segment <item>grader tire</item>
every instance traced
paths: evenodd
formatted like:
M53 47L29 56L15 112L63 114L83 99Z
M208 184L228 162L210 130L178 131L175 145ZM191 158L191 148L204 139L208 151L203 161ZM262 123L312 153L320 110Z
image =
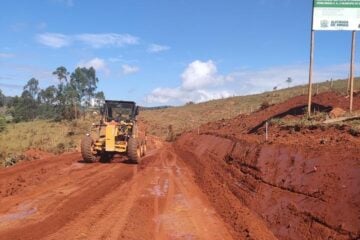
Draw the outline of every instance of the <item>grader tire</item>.
M96 158L93 154L92 151L93 139L89 136L84 136L81 142L81 152L84 162L91 163L95 162Z
M128 155L131 161L135 163L140 163L141 157L141 147L136 138L130 138L128 142Z
M146 141L143 141L142 144L143 152L142 150L142 155L145 156L147 151Z
M141 142L140 147L140 156L143 157L144 156L144 152L143 145Z

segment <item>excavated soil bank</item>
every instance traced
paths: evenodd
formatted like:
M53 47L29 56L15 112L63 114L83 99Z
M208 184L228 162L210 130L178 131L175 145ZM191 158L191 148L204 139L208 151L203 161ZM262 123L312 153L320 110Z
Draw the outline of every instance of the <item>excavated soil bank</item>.
M192 132L182 135L175 143L176 151L194 171L196 181L209 198L216 210L238 235L238 239L271 239L271 234L281 240L314 239L360 239L360 138L349 133L347 127L307 127L292 131L275 126L270 127L270 140L265 142L264 135L260 126L263 122L275 117L298 117L307 100L303 95L250 115L241 115L234 119L218 121L201 126L199 134ZM346 108L347 98L333 93L325 93L314 97L314 106L326 112L336 107ZM355 109L360 109L359 97L356 97Z
M278 239L358 239L360 235L360 152L358 148L330 147L325 146L321 149L300 149L295 145L283 145L261 144L253 142L232 140L210 135L203 135L185 134L177 142L177 151L194 171L197 182L208 196L224 220L228 223L246 239L260 239L258 229L255 227L263 221ZM244 213L251 215L257 220L251 223L242 222L242 217ZM235 203L234 199L241 203L240 207ZM255 226L242 227L254 224Z

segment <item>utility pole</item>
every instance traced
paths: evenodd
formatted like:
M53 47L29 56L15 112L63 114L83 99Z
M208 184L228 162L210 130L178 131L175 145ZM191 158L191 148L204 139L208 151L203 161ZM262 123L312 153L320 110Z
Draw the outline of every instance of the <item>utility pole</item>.
M310 56L309 71L309 75L308 94L308 117L312 116L311 115L311 111L312 95L312 85L313 69L314 51L314 41L315 33L313 29L314 8L314 0L313 1L312 13L311 26L311 31L310 50Z
M353 106L353 101L354 83L354 66L355 50L356 32L357 31L353 31L352 34L352 48L351 53L350 70L350 105L349 109L351 114Z
M312 30L311 33L311 40L310 53L310 57L309 74L308 92L308 117L312 116L311 115L311 111L312 97L312 86L313 68L314 50L314 30Z

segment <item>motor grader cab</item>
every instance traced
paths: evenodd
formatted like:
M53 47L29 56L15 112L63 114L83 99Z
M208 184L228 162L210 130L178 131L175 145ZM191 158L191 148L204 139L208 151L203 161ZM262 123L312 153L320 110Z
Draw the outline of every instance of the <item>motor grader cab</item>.
M139 108L135 102L127 101L120 101L106 100L102 110L101 108L102 118L99 124L93 124L93 130L97 130L97 137L90 136L94 134L88 134L82 139L81 146L81 150L82 156L85 162L92 162L96 161L97 157L111 156L115 154L120 154L127 155L130 161L135 163L139 163L141 159L146 153L146 141L145 136L141 136L138 131L136 118L139 112Z

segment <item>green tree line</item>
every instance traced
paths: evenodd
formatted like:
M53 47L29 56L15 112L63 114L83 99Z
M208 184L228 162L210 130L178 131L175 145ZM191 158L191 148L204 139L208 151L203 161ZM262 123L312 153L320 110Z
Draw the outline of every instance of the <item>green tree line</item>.
M72 120L78 118L83 113L85 108L90 106L91 102L95 101L96 104L100 104L105 98L103 91L98 92L96 91L99 80L93 67L87 68L77 68L71 73L64 67L60 65L53 73L59 81L57 85L51 85L44 89L39 88L39 81L32 77L23 88L23 92L20 96L16 96L9 99L0 91L0 107L6 106L7 114L11 115L14 122L29 121L36 119Z

